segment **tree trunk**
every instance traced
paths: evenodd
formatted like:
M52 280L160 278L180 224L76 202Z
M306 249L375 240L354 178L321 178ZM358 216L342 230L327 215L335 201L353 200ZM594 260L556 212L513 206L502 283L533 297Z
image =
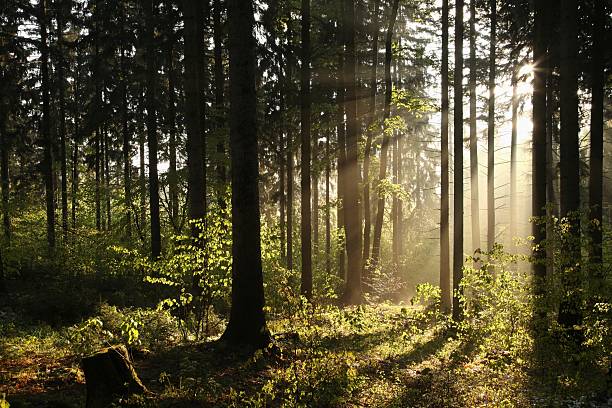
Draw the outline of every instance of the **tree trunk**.
M362 261L364 265L363 271L364 277L367 276L367 269L366 265L370 256L371 221L370 196L370 160L372 145L372 141L375 132L373 128L376 120L377 69L378 65L378 58L379 20L379 0L374 0L374 7L371 19L372 51L372 67L370 81L370 107L369 122L367 128L367 135L364 155L363 174L363 181L364 185L363 196L364 220L363 249Z
M6 129L4 124L0 122L0 176L2 191L2 209L5 244L10 247L11 241L11 229L10 206L10 192L9 169L9 153L10 145L6 133Z
M230 101L230 136L232 179L232 224L233 254L232 273L232 303L229 323L222 338L230 343L244 345L256 348L263 348L270 342L270 336L266 326L264 310L264 298L261 256L259 194L258 182L257 115L256 83L255 72L256 66L253 3L240 0L228 0Z
M319 203L320 199L319 192L320 170L318 165L319 161L320 148L318 144L318 136L315 135L312 146L312 163L314 163L314 169L311 164L312 192L312 246L315 257L318 255L319 245Z
M155 61L153 7L153 0L147 0L144 2L145 24L145 33L146 53L145 57L146 67L146 75L147 135L149 167L149 199L151 230L151 253L152 259L157 259L161 254L161 240L160 219L159 196L158 161L158 148L157 125L155 100L156 90L157 70Z
M132 201L131 178L131 170L132 166L131 159L131 139L128 126L128 83L126 62L125 49L123 42L121 48L121 70L122 104L121 109L122 135L123 145L122 149L124 170L123 175L124 181L125 219L125 232L127 240L130 240L132 236Z
M175 233L180 233L179 210L179 191L177 169L177 149L176 114L175 76L174 61L174 48L175 36L174 29L171 25L169 28L169 37L167 41L166 58L166 66L168 74L168 96L167 125L169 136L168 146L169 150L168 186L169 190L169 214L170 222ZM171 14L172 6L173 2L169 1L167 3L168 14Z
M497 14L496 0L490 0L490 23L489 72L489 82L488 86L489 90L488 113L488 130L487 134L488 140L487 193L487 250L492 252L495 241L495 228L496 224L495 217L495 90L496 68L496 34ZM493 272L493 268L491 266L488 271Z
M286 141L287 145L286 150L287 176L287 214L286 235L287 257L287 267L291 272L293 269L293 214L294 216L293 205L294 201L293 196L294 181L293 160L293 133L291 128L287 128ZM287 73L286 74L287 106L293 106L294 99L293 96L293 57L292 34L292 22L290 12L287 23L287 48L285 60Z
M63 32L65 28L64 19L65 6L61 2L55 6L58 7L57 14L57 49L58 59L57 64L58 84L59 126L60 146L61 176L61 202L62 224L62 236L65 243L68 231L68 199L67 186L68 182L67 177L66 135L65 88L65 68Z
M110 171L109 144L109 132L107 128L104 132L104 169L105 183L104 187L106 204L106 223L108 231L112 231L111 204L111 192L110 175Z
M517 45L513 45L512 57L512 69L511 84L512 88L511 107L511 125L510 180L510 223L509 227L510 231L510 238L512 239L517 235L516 226L517 221L518 223L517 212L517 140L518 133L517 129L518 115L519 100L517 91L518 73L519 68L517 58L515 54L514 48Z
M577 213L580 204L579 139L577 56L578 46L577 41L578 29L577 19L578 5L576 0L561 0L560 34L560 109L561 127L560 140L561 180L561 217L568 217L571 223L570 240L565 250L571 260L565 268L576 268L571 271L563 271L566 295L561 301L558 319L560 324L570 329L581 322L579 307L579 300L578 287L580 283L578 277L581 260L580 245L580 220Z
M449 52L448 48L449 38L449 9L448 0L443 0L442 13L442 50L441 73L441 175L441 199L440 222L440 270L441 308L443 312L451 312L450 268L449 221L449 95L449 86L448 82L449 72L448 56Z
M392 96L391 62L392 58L392 44L393 32L398 10L399 0L394 0L392 7L389 23L387 30L385 44L385 85L386 89L383 119L384 123L384 131L383 135L380 159L380 165L377 190L379 189L386 176L388 156L389 134L388 124L386 123L390 116L390 108ZM377 191L378 197L377 210L374 233L372 253L372 259L375 264L380 260L382 228L384 217L385 199L384 195Z
M39 0L40 14L39 18L41 42L40 50L41 54L41 82L42 104L42 116L41 131L44 144L44 153L42 167L45 186L47 230L47 242L49 251L53 252L55 248L55 197L53 177L53 144L50 126L50 99L49 84L47 30L47 4L46 0Z
M144 127L140 129L139 138L139 178L140 200L140 224L139 228L143 231L146 221L146 185L145 162L145 144L146 140L145 138ZM143 108L144 101L140 101L140 108L139 117L143 117Z
M470 28L469 39L470 54L469 71L469 98L470 120L470 164L471 220L472 253L481 248L480 235L481 231L480 226L479 178L478 149L477 124L477 97L476 93L477 79L476 56L476 0L470 0L470 19L469 24Z
M337 184L338 188L337 199L337 227L339 239L338 258L338 275L344 282L346 279L346 268L345 264L346 246L346 228L344 205L345 207L345 190L344 186L346 159L346 136L345 117L344 60L344 11L345 1L340 1L338 23L338 64L336 102L337 106L337 123L336 127L337 137Z
M221 17L222 9L221 0L213 0L213 32L214 54L214 77L215 117L215 122L218 140L217 145L217 173L219 186L218 191L218 201L221 208L225 208L225 198L227 178L226 171L225 132L222 131L224 126L224 77L222 55L222 34Z
M72 228L75 229L77 225L78 192L79 182L79 158L80 126L80 115L78 97L79 99L79 84L80 74L78 62L78 56L77 54L76 70L73 84L74 88L74 101L73 105L74 125L73 143L72 162L72 178L71 197L72 199L71 208Z
M362 241L361 218L359 212L359 193L358 188L360 180L358 157L358 148L359 132L357 118L356 82L355 11L355 0L344 0L344 43L345 47L344 60L344 75L346 122L346 155L344 185L344 212L346 236L346 244L348 265L345 291L343 301L348 304L356 304L361 302L362 298L361 271Z
M331 271L331 234L330 199L330 186L331 166L330 143L330 134L328 133L325 144L325 249L326 271L328 275Z
M462 86L463 78L463 66L464 0L456 0L455 30L455 56L454 79L454 173L454 194L453 211L454 215L453 242L453 309L452 316L454 321L458 322L463 319L463 313L459 301L462 290L460 283L463 277L464 245L463 238L463 214L464 210L463 201L463 90Z
M302 262L301 279L301 292L307 299L311 299L312 291L311 216L311 172L310 168L311 154L311 131L310 70L310 0L302 0L301 5L302 18L301 31L301 57L300 90L301 129L300 133L301 147L301 258Z
M185 56L184 87L186 104L185 105L185 124L187 136L187 151L189 220L195 220L204 219L206 210L205 206L204 153L201 124L201 100L199 95L201 70L199 66L198 54L203 48L202 41L196 21L198 14L197 0L183 0ZM192 225L191 232L194 237L198 235L200 231L196 226Z
M604 119L603 115L604 105L604 64L603 60L604 50L603 40L605 32L605 19L604 0L595 0L594 24L592 37L593 43L591 74L592 81L591 86L592 95L591 102L591 121L590 125L591 131L589 184L589 201L591 226L590 230L591 240L591 246L590 259L592 263L601 264L603 259L602 238L602 222L603 166L603 127ZM597 275L602 274L598 270Z

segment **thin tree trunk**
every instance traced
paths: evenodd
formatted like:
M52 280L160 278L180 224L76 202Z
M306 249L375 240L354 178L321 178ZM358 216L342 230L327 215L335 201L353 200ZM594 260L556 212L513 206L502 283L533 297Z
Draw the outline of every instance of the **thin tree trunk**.
M312 191L312 247L316 258L318 254L319 246L319 204L320 198L319 191L320 171L318 166L320 150L318 143L318 137L315 135L312 146L312 161L315 165L313 169L311 164Z
M362 264L361 260L362 252L362 239L361 220L359 204L359 188L360 176L358 158L358 149L359 131L357 117L356 73L355 18L355 0L345 0L344 19L344 73L343 77L345 90L346 128L346 154L344 186L344 212L346 236L347 262L346 286L343 299L346 304L356 304L362 302L362 284L361 280Z
M140 229L143 230L146 222L146 202L147 192L146 185L145 162L145 146L146 138L145 134L144 127L141 127L139 134L139 179L140 201ZM143 110L144 100L140 102L140 108L139 117L143 117Z
M203 49L202 38L198 30L198 25L196 21L198 14L197 0L183 0L185 56L184 88L185 92L185 123L187 134L188 197L189 209L189 220L195 220L204 219L206 210L204 198L205 194L204 153L201 124L201 99L199 94L201 70L199 66L198 53ZM197 236L200 231L193 224L191 230L193 236Z
M487 134L488 140L487 193L487 251L492 251L494 246L496 225L495 216L495 89L496 67L496 34L497 14L496 0L490 0L490 23L489 72L489 82L488 86L489 90L488 113L488 130ZM488 271L493 272L493 267L490 267Z
M449 52L448 48L449 40L449 7L448 0L443 0L442 13L442 50L441 73L441 189L440 232L440 271L439 276L441 292L441 308L443 312L451 312L450 268L449 221L449 86L448 82L449 75L448 56Z
M168 97L167 124L169 136L168 146L169 150L169 166L168 170L169 206L170 212L169 217L175 233L179 233L180 228L179 215L179 193L177 169L177 145L176 122L176 102L175 87L174 50L175 35L173 27L169 26L169 37L167 42L166 59L166 66L168 73ZM172 11L172 2L168 1L167 5L168 13Z
M463 201L463 90L462 86L463 78L463 68L464 0L456 0L455 30L455 56L454 79L454 194L453 211L454 215L453 242L453 309L452 316L454 321L459 322L464 318L460 303L460 297L463 291L460 285L463 275L464 248L463 235L464 230L463 217L464 210Z
M370 80L370 106L369 121L367 129L367 135L364 155L363 176L364 189L363 194L364 220L363 247L362 261L364 265L363 271L364 277L368 275L366 265L370 256L371 221L370 196L370 159L372 146L372 142L375 132L373 128L376 120L377 69L378 65L378 50L379 28L380 23L379 18L379 0L374 0L374 7L371 20L372 50L372 68Z
M40 14L39 18L41 42L40 50L41 54L41 81L42 103L42 119L41 128L42 138L44 142L44 153L42 166L45 185L46 208L47 228L47 242L49 251L53 252L55 248L55 210L54 205L55 201L53 177L53 144L50 126L50 103L49 80L48 62L49 58L47 32L47 4L46 0L40 0L39 4L40 10Z
M9 169L9 151L10 147L6 132L5 124L0 123L0 175L2 191L2 209L5 244L10 247L11 241L11 229L10 206L10 192Z
M108 231L112 231L111 204L111 194L110 173L109 142L109 132L107 128L104 133L104 165L105 185L104 189L105 193L106 207L106 223Z
M383 119L385 123L381 149L379 174L377 190L379 189L386 177L388 162L389 131L387 121L390 116L390 108L392 96L391 62L392 58L392 44L393 32L398 10L399 0L394 0L392 7L389 23L386 35L385 48L386 48L385 57L385 82L386 86L384 110ZM384 195L377 191L378 197L377 211L375 224L372 253L372 259L375 264L380 260L382 228L384 217L385 199Z
M481 231L480 226L479 176L478 151L477 122L477 97L476 93L477 79L476 56L476 0L470 0L470 19L469 24L470 28L469 39L470 44L469 81L470 137L470 164L471 220L472 253L481 248L480 235Z
M312 267L311 224L311 172L310 168L311 154L311 130L310 71L310 0L302 0L301 5L302 18L301 39L301 72L300 76L301 128L300 136L301 144L301 255L302 262L301 279L301 294L310 300L312 295Z
M256 59L255 50L253 3L240 0L228 0L229 47L230 69L230 135L232 179L232 236L233 240L232 287L232 304L229 322L222 338L231 343L257 348L264 348L270 342L270 336L265 322L263 278L261 258L258 174L257 123L255 80Z
M64 45L63 32L65 27L64 20L64 7L63 3L59 3L57 13L57 51L58 55L57 72L58 76L59 116L60 155L61 167L61 202L62 224L62 236L65 242L67 238L68 226L68 199L67 186L68 182L67 169L66 144L65 83L65 72Z
M153 0L147 0L144 2L145 24L145 37L146 49L145 53L146 71L146 77L147 135L149 167L149 199L151 230L151 253L152 259L157 259L161 254L161 240L160 219L159 196L158 161L158 148L157 125L155 99L157 70L155 60L154 41Z
M128 83L125 50L123 43L121 49L121 76L122 98L121 114L123 149L122 147L124 171L124 183L125 215L126 219L125 230L126 238L129 240L132 236L132 201L131 178L131 138L128 126L128 100L127 91Z
M345 190L344 186L346 159L346 138L345 115L345 98L344 57L344 38L345 34L344 29L344 10L345 2L342 0L339 7L340 11L338 19L338 36L339 41L337 87L336 97L337 109L337 124L336 128L337 136L337 184L338 188L337 199L337 227L339 239L338 258L338 276L344 281L346 281L346 231L345 212L344 208L345 204Z
M225 208L225 192L227 180L225 159L225 133L221 131L224 125L224 79L222 55L222 36L221 17L222 9L221 0L213 0L213 32L214 54L214 73L215 118L215 124L218 132L217 134L219 139L217 143L217 175L219 179L218 200L220 207Z
M72 203L71 208L72 228L75 229L77 225L78 194L79 180L79 157L80 127L79 96L79 82L80 74L78 62L78 57L77 55L76 69L74 81L74 101L73 105L74 129L73 141L72 164L72 184L71 193Z
M604 105L604 64L603 60L604 50L603 43L605 20L604 0L595 0L594 24L592 37L593 43L591 74L592 81L591 86L592 95L591 100L591 122L590 126L591 132L590 157L589 190L590 219L592 225L590 229L591 241L590 261L600 265L603 259L602 238L602 225L603 165L603 127L604 119L603 115ZM596 271L597 277L601 275L601 271Z
M326 271L328 275L331 271L331 234L330 199L330 185L331 167L330 144L330 134L328 133L325 144L325 249Z
M510 238L512 239L517 235L516 224L518 222L517 213L517 147L517 139L518 133L517 128L519 100L517 91L518 73L518 64L516 56L513 51L512 71L511 84L512 88L511 109L511 145L510 162L511 166L510 171Z
M294 201L293 194L294 183L293 146L293 134L292 127L287 129L286 141L287 145L286 150L287 176L287 215L286 234L287 256L287 267L291 272L293 269L293 217L294 213L293 206ZM294 101L293 94L293 68L292 23L290 12L287 23L287 50L286 54L287 74L286 73L287 106L292 106Z

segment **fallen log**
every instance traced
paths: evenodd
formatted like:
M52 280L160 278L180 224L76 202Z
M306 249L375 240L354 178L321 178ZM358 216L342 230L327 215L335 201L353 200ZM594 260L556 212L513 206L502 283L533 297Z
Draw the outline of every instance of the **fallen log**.
M83 358L82 363L82 367L85 375L87 396L86 403L86 408L104 408L121 400L124 400L135 394L144 394L149 393L138 377L136 372L131 362L128 352L124 346L114 346L102 350L88 357Z

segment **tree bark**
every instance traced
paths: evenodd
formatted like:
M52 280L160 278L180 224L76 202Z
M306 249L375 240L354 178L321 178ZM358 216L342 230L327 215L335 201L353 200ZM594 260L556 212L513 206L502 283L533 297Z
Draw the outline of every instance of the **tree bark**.
M379 29L380 22L379 17L379 0L374 0L373 13L371 18L372 52L372 64L370 82L370 105L369 122L366 130L367 134L364 156L363 173L363 181L364 185L363 192L364 224L362 261L364 265L363 271L364 277L367 276L367 263L370 256L371 223L370 194L370 159L372 146L372 142L375 132L373 127L376 121L377 68L378 66L378 51Z
M451 312L450 268L449 221L449 86L448 82L449 72L448 56L449 52L448 48L449 44L449 7L448 0L443 0L442 13L442 50L441 73L441 189L440 232L440 268L441 308L443 312Z
M344 75L346 122L346 154L344 186L344 210L346 237L346 244L348 265L345 290L343 299L346 304L356 304L361 302L362 294L361 269L362 268L361 257L362 238L361 219L359 208L359 193L358 188L360 180L358 157L358 146L359 132L357 118L356 82L355 11L355 0L344 0L344 43L345 47L344 58Z
M190 221L204 219L206 213L204 197L205 193L204 152L201 123L201 99L199 94L201 70L199 66L198 54L203 48L202 41L196 21L198 14L197 0L183 0L185 56L184 87L186 104L185 105L185 122L187 137L188 196L189 207L188 212ZM191 230L192 236L196 237L201 231L192 223Z
M68 228L68 199L67 186L68 182L67 169L66 142L66 123L65 100L65 70L64 45L63 32L65 28L64 20L65 4L61 1L56 4L57 10L57 49L58 59L57 63L58 87L59 128L60 144L61 178L61 203L62 225L62 236L65 242L67 238Z
M496 225L495 216L495 90L496 68L496 39L497 9L496 0L490 0L490 23L489 72L489 82L488 86L489 90L488 113L488 130L487 134L488 140L487 193L487 251L492 251L494 246ZM493 272L493 267L489 267L489 271Z
M9 152L10 146L6 132L5 124L0 123L0 176L2 191L2 209L5 244L10 247L11 243L11 229L10 206L10 190L9 167ZM0 120L4 120L1 117Z
M391 69L393 32L398 10L399 0L393 0L391 13L386 35L385 46L385 85L386 89L383 118L384 124L384 130L380 158L380 165L377 190L379 190L382 183L385 180L388 163L388 151L390 136L387 122L390 116L390 108L392 96L392 86ZM379 191L377 191L378 199L372 250L372 261L376 264L380 260L382 227L384 218L385 196Z
M602 227L603 163L604 88L605 84L604 75L604 47L603 40L605 32L605 19L604 0L595 0L593 35L593 45L591 75L591 121L590 125L591 133L590 156L589 191L589 201L591 226L590 230L591 240L591 248L590 259L592 263L601 264L603 259L602 240Z
M510 223L509 227L510 231L510 238L512 239L517 235L516 226L516 222L518 221L517 214L517 142L518 132L517 127L519 102L517 85L518 79L517 77L519 68L517 58L513 47L512 58L512 69L511 84L512 88L511 107L511 131L510 176Z
M287 129L286 142L287 186L287 212L286 235L287 257L287 267L291 272L293 269L293 218L294 212L293 208L294 200L293 188L294 188L293 142L294 136L291 128ZM291 14L289 13L287 24L287 48L285 60L286 60L286 74L287 106L293 106L294 99L293 94L293 55L292 34L293 36ZM289 124L289 119L286 124Z
M157 69L155 60L154 37L154 14L153 0L145 0L144 4L145 22L145 36L146 50L145 54L146 72L146 83L147 89L146 94L147 116L147 135L149 167L149 199L151 230L151 253L152 259L157 259L161 254L161 238L160 219L159 196L158 161L158 142L157 129L156 106L155 98L156 92Z
M214 72L215 122L218 140L216 148L217 150L217 173L219 186L218 191L218 201L221 208L225 208L225 198L227 178L226 169L225 132L223 132L224 122L224 75L222 55L222 32L221 19L222 9L221 0L213 0L213 32L214 54Z
M176 105L175 84L174 51L175 35L173 26L170 24L167 42L166 57L166 66L168 78L168 95L167 126L169 137L168 145L169 153L168 183L169 195L169 216L171 224L175 233L179 233L180 228L179 215L179 191L177 169L177 145L176 122ZM169 16L172 10L172 1L168 1L167 6Z
M122 145L123 163L123 176L125 208L125 234L128 241L132 236L132 203L131 172L132 167L131 158L131 137L128 126L128 92L127 63L125 53L125 45L122 41L121 48L120 65L121 71L122 103L121 107L122 137L123 147ZM125 23L122 20L122 30Z
M463 66L464 0L456 0L455 30L455 56L454 79L454 193L453 211L454 215L453 242L453 307L452 316L454 321L458 322L463 319L463 313L459 301L462 290L460 283L463 277L464 246L463 237L463 214L464 210L463 201L463 89L462 85L463 79Z
M325 249L326 271L328 275L331 271L331 238L330 195L331 160L330 149L330 134L328 133L325 144Z
M230 136L232 179L232 237L233 241L232 286L232 303L229 323L222 338L230 343L257 348L263 348L270 342L270 336L265 323L264 304L263 277L261 258L259 194L258 180L257 117L256 81L255 74L256 68L253 3L240 0L228 0L228 6L230 77Z
M301 259L302 263L301 278L301 294L310 300L312 295L312 280L311 211L311 162L311 130L310 69L310 0L302 0L301 5L302 18L301 31L301 59L300 82L300 93L301 129L300 133L301 147Z
M39 0L40 11L39 22L40 26L41 78L42 108L42 117L41 128L42 138L44 145L44 153L42 167L45 186L47 230L47 242L49 251L53 252L55 248L55 197L53 177L53 144L50 127L50 100L49 83L48 60L49 60L47 26L47 4L46 0Z
M338 257L338 276L344 281L346 281L346 231L345 212L344 208L345 202L345 191L344 187L346 158L346 130L345 121L344 56L344 11L345 2L342 0L340 3L338 21L338 38L339 42L337 84L336 100L337 108L337 123L336 127L337 139L337 184L338 188L337 199L337 227L339 240Z
M480 226L479 176L478 151L477 122L477 97L476 93L477 79L476 56L476 0L470 0L469 43L470 50L469 75L469 98L470 120L470 165L471 221L472 253L481 248L480 235L481 231Z

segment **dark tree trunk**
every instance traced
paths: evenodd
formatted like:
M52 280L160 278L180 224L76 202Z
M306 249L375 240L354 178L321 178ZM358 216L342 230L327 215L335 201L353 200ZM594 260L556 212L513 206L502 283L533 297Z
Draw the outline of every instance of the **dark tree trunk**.
M371 23L372 47L372 64L370 82L370 106L369 121L367 129L367 135L364 155L363 174L363 181L364 185L363 194L364 221L363 248L362 261L364 265L363 272L364 276L368 275L366 265L370 256L371 221L370 196L370 159L372 146L372 142L375 132L373 128L376 118L377 71L378 61L379 17L379 0L374 0L374 6Z
M603 39L605 32L605 19L604 0L595 0L594 24L592 37L593 43L591 74L592 81L591 86L592 95L591 102L591 133L590 156L589 191L590 220L592 225L590 229L591 241L590 261L599 265L603 260L602 242L602 209L603 179L603 127L604 119L603 115L604 105L604 63L603 59L604 51Z
M71 208L72 228L75 229L77 225L78 192L79 182L79 155L80 129L80 114L78 98L79 98L79 85L80 75L79 66L77 60L75 75L73 85L74 83L74 101L73 105L74 129L73 140L72 163L72 176L71 199L72 199Z
M219 179L218 200L219 204L223 209L225 206L225 192L227 180L226 169L225 134L222 130L224 125L224 77L222 55L222 32L221 19L222 9L221 0L213 0L213 32L214 54L214 73L215 121L215 125L217 129L217 136L219 139L217 143L217 175Z
M312 248L316 258L319 248L319 207L320 195L319 191L320 171L318 164L320 159L319 155L320 153L320 148L318 144L318 136L315 135L312 146L312 157L311 161L314 165L314 168L311 164L312 192Z
M560 324L569 329L581 323L578 288L580 282L578 278L581 260L580 245L580 222L577 212L580 206L579 137L577 52L578 48L577 38L578 34L577 20L578 4L576 0L561 0L560 34L560 112L561 124L560 143L561 177L561 186L560 193L562 217L569 217L571 224L570 234L571 238L565 249L570 261L563 267L576 269L563 273L566 295L561 301L558 319Z
M546 215L545 209L546 203L546 169L547 165L546 156L546 74L544 68L548 61L546 24L549 2L539 1L535 3L534 18L534 40L533 55L534 75L532 104L533 108L532 187L532 216L541 219ZM535 261L533 265L535 295L539 297L544 293L544 281L546 276L545 251L539 247L545 237L545 231L540 222L533 223L534 248L533 254Z
M346 286L343 301L348 304L356 304L361 302L362 295L361 270L362 266L361 259L362 236L361 219L359 212L359 188L360 176L358 158L358 148L359 132L357 120L356 79L355 14L355 0L344 0L344 43L345 47L344 58L344 73L343 77L345 90L346 128L346 155L344 185L344 212L346 236L347 262Z
M383 121L387 121L390 116L390 110L392 95L392 86L391 69L393 32L398 10L399 0L394 0L392 7L389 23L387 30L385 44L385 85L386 89L385 94ZM377 213L375 223L372 253L372 259L375 264L380 258L382 229L384 217L385 199L384 195L378 193ZM386 128L387 124L385 122L385 129L383 135L380 159L380 165L377 189L385 179L387 170L389 135Z
M255 78L256 68L253 3L241 0L228 0L228 6L230 78L230 140L232 179L232 222L233 254L232 275L232 305L228 326L222 338L230 343L257 348L265 347L270 342L270 336L265 323L263 280L261 257L258 173L257 124Z
M146 223L146 198L147 194L146 189L145 158L145 146L146 138L144 130L144 127L141 127L139 135L139 179L140 201L140 222L139 229L143 230ZM144 103L144 99L140 104L140 108L139 117L143 117L143 111L142 107Z
M518 222L517 213L517 141L518 132L517 128L519 100L517 91L518 73L519 65L513 51L512 71L511 84L512 88L511 107L511 127L510 178L510 238L512 239L517 235L516 224Z
M293 217L294 213L293 206L294 201L293 194L294 182L293 142L294 138L292 129L288 129L286 137L286 141L287 145L286 150L287 174L287 219L286 230L287 262L287 268L293 271ZM293 101L293 57L292 34L292 22L290 14L287 23L287 53L285 58L287 66L286 82L287 98L287 105L292 107Z
M144 4L145 22L145 33L146 53L145 57L146 67L146 77L147 135L149 167L149 195L151 242L151 255L153 259L157 259L161 254L161 241L160 218L159 195L158 162L158 144L156 110L156 104L155 100L156 90L157 71L155 59L154 36L154 9L153 4L154 0L145 0Z
M462 87L463 77L463 68L464 0L456 0L455 30L455 56L454 79L454 173L454 181L453 220L454 224L453 233L453 305L452 317L455 322L463 320L463 312L461 308L459 299L462 292L460 285L463 275L464 248L463 235L464 226L463 221L464 208L463 203L463 91Z
M492 252L495 241L495 228L496 224L495 217L495 89L496 67L496 35L497 13L496 0L490 0L490 27L489 60L489 81L488 86L489 90L488 113L488 130L487 134L488 140L488 147L487 186L487 250ZM490 271L494 271L491 266Z
M310 71L310 0L302 0L301 5L302 18L301 31L301 55L300 90L301 129L300 133L301 147L301 258L302 262L301 279L301 292L307 299L311 299L312 291L311 216L311 171L310 167L311 155L311 130Z
M123 167L125 210L125 215L126 219L125 230L126 237L129 241L132 235L132 201L131 178L131 138L128 127L128 83L125 50L123 43L121 49L121 76L122 96L121 115L123 148L122 146L123 161L124 169Z
M65 242L67 238L68 228L68 196L67 187L68 183L67 168L66 143L66 123L65 100L65 70L64 45L63 32L65 28L64 20L65 6L61 1L56 4L57 9L57 49L58 59L57 63L58 87L59 128L60 144L61 178L61 203L62 225L62 236Z
M330 151L330 134L328 133L325 144L325 249L326 271L328 275L331 271L331 238L330 195L331 158Z
M187 137L188 194L189 216L190 220L204 219L206 210L205 205L204 152L201 123L201 101L199 93L201 76L198 54L203 49L202 38L198 30L198 25L196 21L198 14L197 0L183 0L185 55L184 87L185 93L185 122ZM193 224L191 231L193 236L199 235L199 231Z
M346 158L346 142L345 111L344 66L344 6L344 0L340 1L338 21L338 62L337 85L336 99L337 109L336 129L337 135L337 187L338 191L337 196L337 224L338 236L344 239L339 239L338 258L338 275L344 282L346 279L346 227L344 206L345 204L345 190L344 186Z
M40 14L39 18L41 42L40 50L41 54L41 82L42 104L42 119L41 128L42 138L44 145L44 153L42 167L45 187L46 207L47 229L47 241L48 247L51 252L55 249L55 197L53 177L53 144L50 126L50 102L49 79L48 63L49 57L47 33L47 4L46 0L40 0L39 4L40 10Z
M470 19L469 24L470 28L469 39L470 54L469 69L469 89L470 129L469 145L470 147L470 173L471 209L471 232L472 244L471 253L481 248L480 235L481 231L480 226L479 178L478 149L477 124L477 97L476 93L477 79L476 56L476 0L470 0Z
M179 215L179 191L177 169L177 143L176 120L176 101L175 86L174 52L175 34L172 26L169 26L169 37L167 41L166 58L166 67L168 74L168 95L167 126L169 137L168 145L169 151L168 186L169 192L169 213L170 222L175 233L179 233L180 228ZM172 1L167 3L168 14L171 14L172 7Z
M104 189L105 193L106 215L106 223L108 231L112 231L111 204L110 164L109 151L109 132L107 128L104 132L104 178L105 182Z
M10 206L10 192L9 169L9 153L10 145L6 133L4 124L0 123L0 176L2 191L2 212L5 244L10 247L11 241L11 229Z
M448 0L443 0L442 13L442 50L441 73L441 86L442 90L441 101L441 200L440 223L440 277L441 299L441 307L444 312L451 312L450 267L449 222L449 95L449 86L448 82L449 72L448 60L449 26L449 9Z

